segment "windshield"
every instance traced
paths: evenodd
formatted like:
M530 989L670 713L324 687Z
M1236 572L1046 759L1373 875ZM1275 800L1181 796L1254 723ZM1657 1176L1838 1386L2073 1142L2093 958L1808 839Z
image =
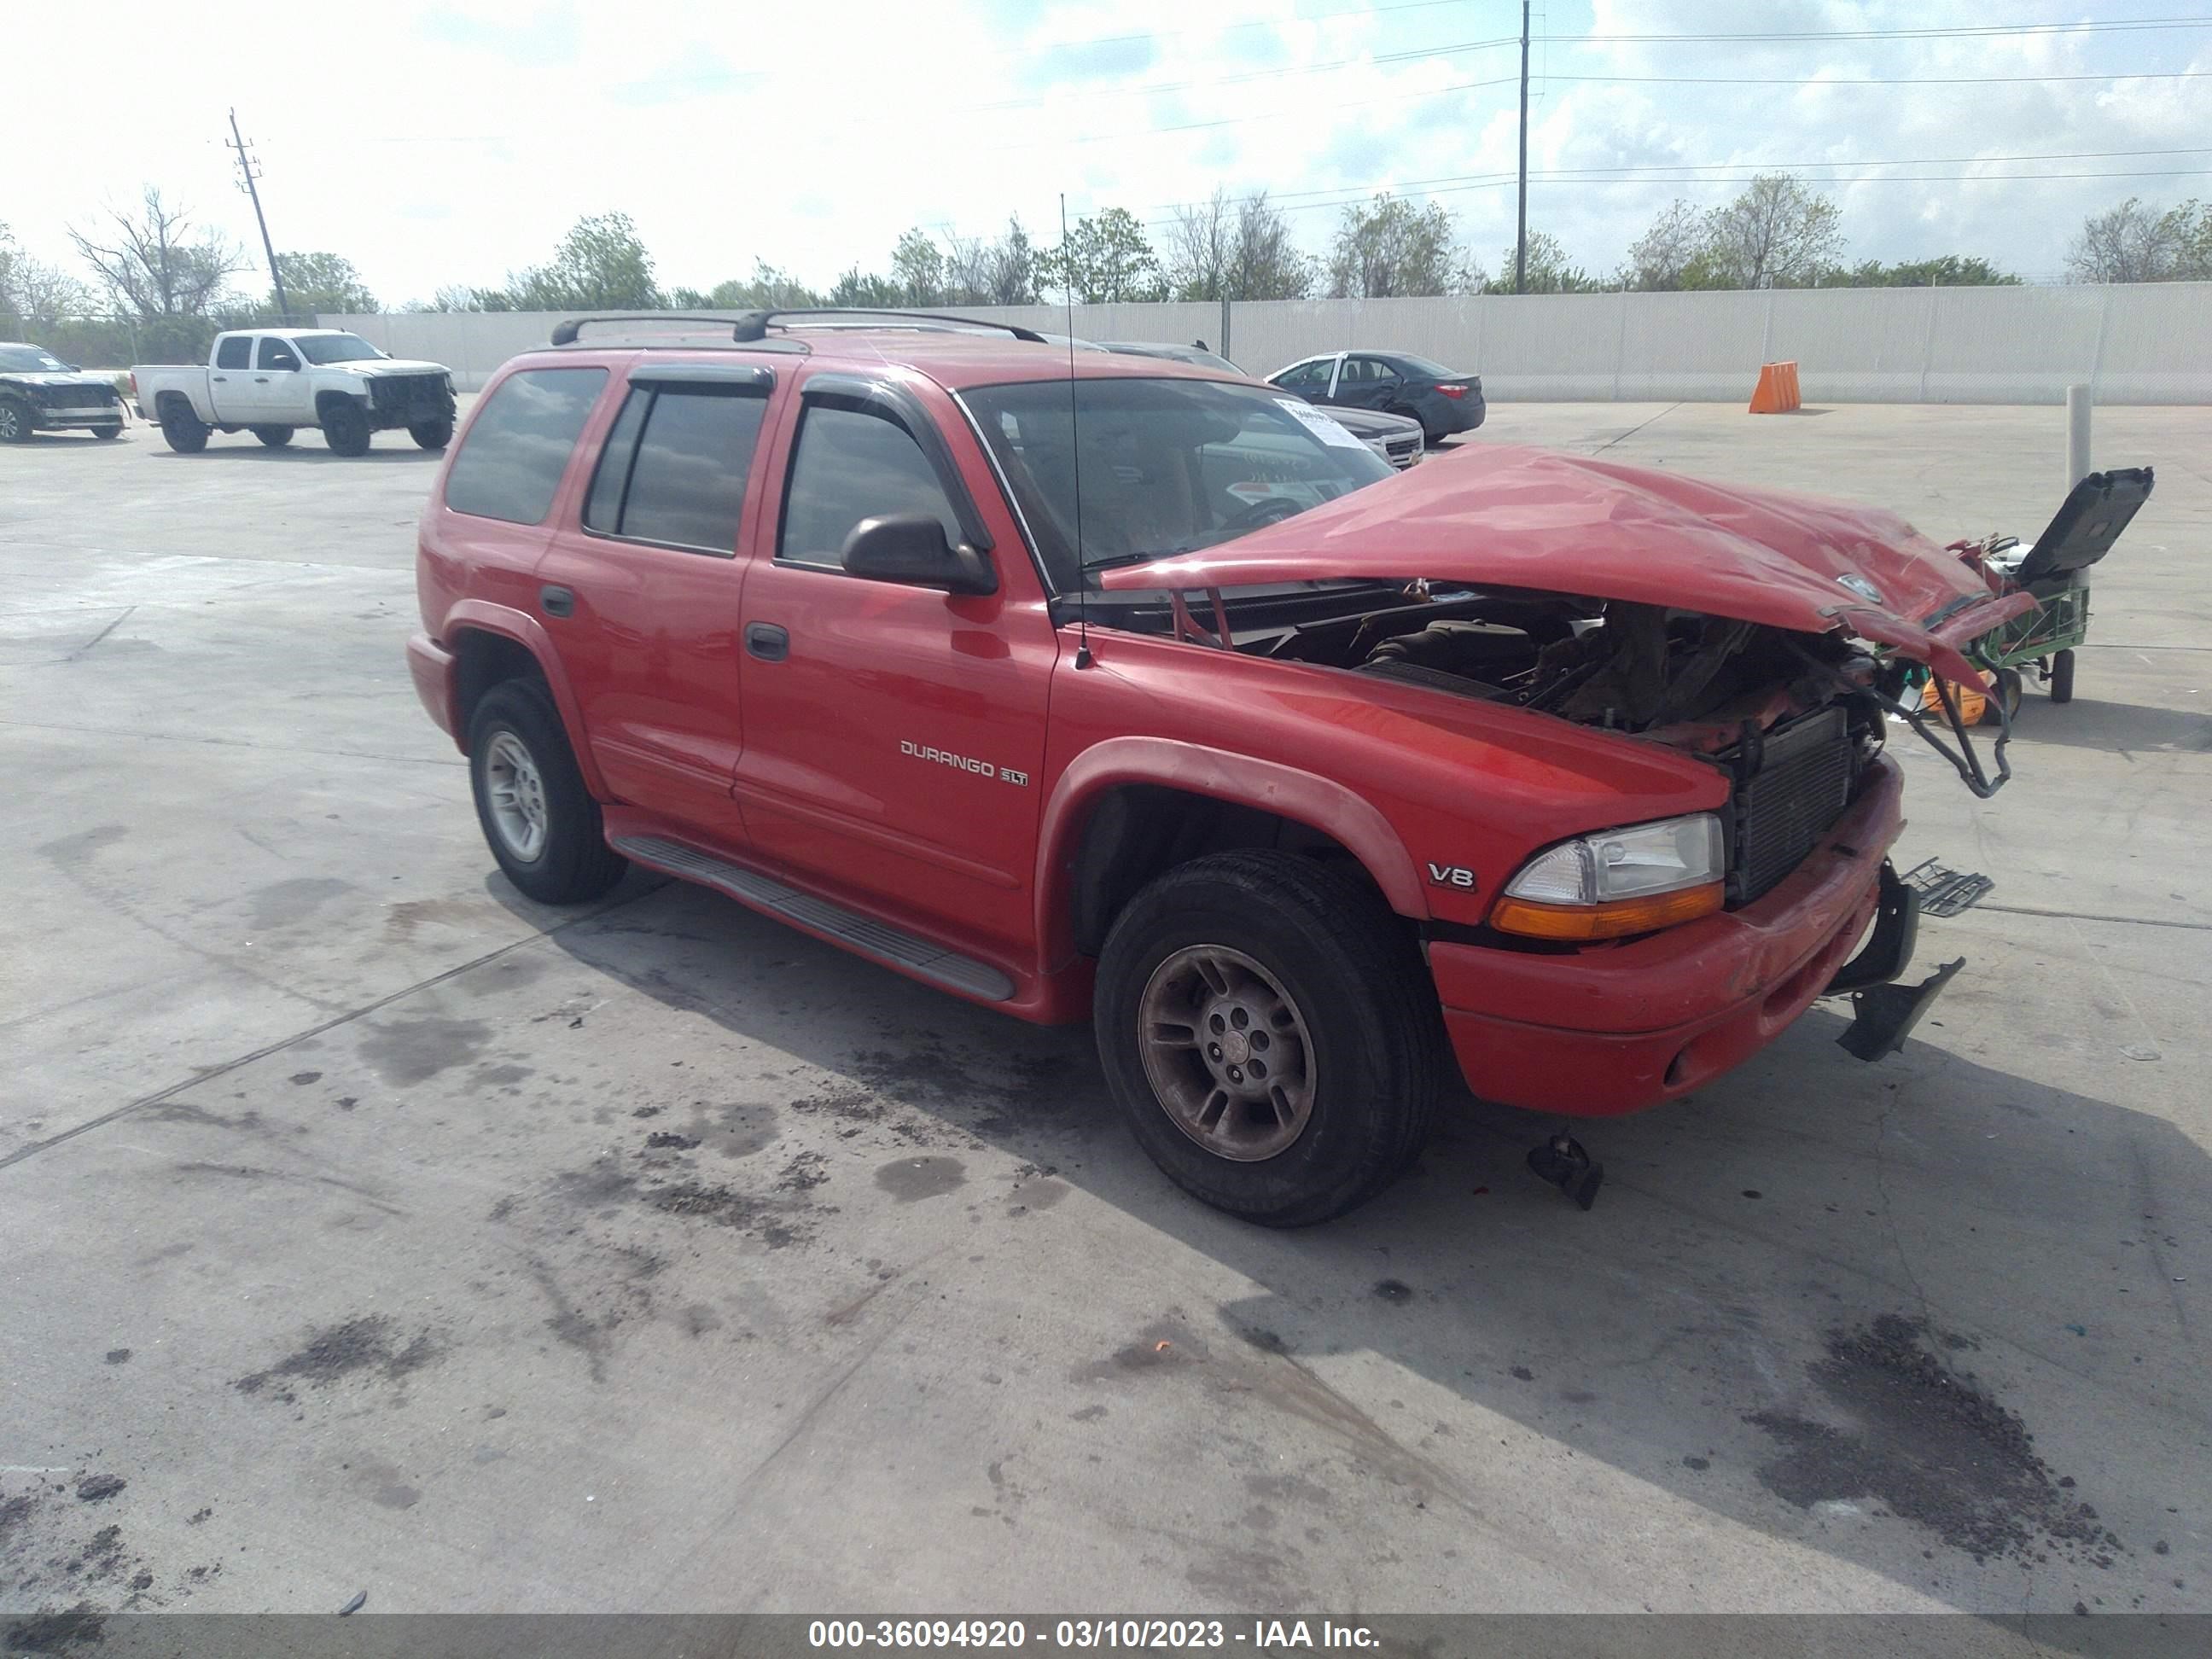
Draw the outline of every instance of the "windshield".
M40 372L66 372L69 365L43 349L33 346L15 345L0 345L0 371L25 373Z
M1078 574L1210 547L1394 475L1393 469L1321 409L1260 388L1194 380L1136 379L1043 381L975 389L963 394L1031 530L1054 588L1064 592L1078 586ZM1077 550L1079 476L1080 555Z
M385 355L357 336L347 333L298 337L294 343L307 362L319 365L371 360L381 357Z

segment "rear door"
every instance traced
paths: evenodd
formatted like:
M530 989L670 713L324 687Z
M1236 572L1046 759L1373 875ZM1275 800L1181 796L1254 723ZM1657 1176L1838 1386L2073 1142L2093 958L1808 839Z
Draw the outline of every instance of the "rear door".
M631 368L577 514L557 527L538 569L540 599L578 695L588 743L610 789L625 802L660 815L712 842L734 848L744 843L744 819L730 793L744 737L739 703L738 603L743 569L736 556L743 526L757 510L762 433L777 389L773 368L744 364L655 363L648 357Z
M207 375L211 420L219 422L246 420L246 416L239 411L252 407L251 380L255 337L248 334L234 334L219 340Z
M745 744L738 765L738 793L756 848L779 866L867 906L1012 954L1034 933L1030 895L1048 686L1058 644L1040 586L986 461L952 400L933 384L823 371L807 380L776 463L778 511L757 543L744 593ZM992 560L1000 582L995 594L968 597L851 576L842 567L843 541L862 518L911 509L935 514L955 544L963 540Z

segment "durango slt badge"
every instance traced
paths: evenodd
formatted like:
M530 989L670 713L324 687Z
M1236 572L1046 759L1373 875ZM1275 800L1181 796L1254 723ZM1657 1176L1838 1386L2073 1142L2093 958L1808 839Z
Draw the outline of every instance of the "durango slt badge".
M1029 782L1029 775L1024 771L997 767L993 763L907 740L901 740L900 747L902 756L938 763L986 778L996 778L1017 786L1025 787Z

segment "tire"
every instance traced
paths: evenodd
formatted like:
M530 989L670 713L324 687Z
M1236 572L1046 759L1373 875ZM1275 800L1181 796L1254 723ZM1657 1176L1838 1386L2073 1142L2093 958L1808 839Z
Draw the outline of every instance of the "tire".
M90 430L95 438L101 441L112 441L119 438L124 428L120 422L92 427Z
M335 453L351 458L362 457L369 452L373 433L365 411L358 403L349 398L333 398L322 411L322 428L327 447Z
M2002 719L2016 718L2022 702L2024 685L2023 677L2018 669L2008 667L1996 670L1996 685L1985 703L1978 724L1995 726L2001 723L1999 702L2002 704Z
M2071 647L2056 653L2051 661L2049 694L2051 701L2057 705L2070 702L2074 695L2075 654Z
M207 446L210 429L179 400L173 399L161 407L160 422L165 441L172 450L179 453L196 454L204 451Z
M273 449L282 448L290 444L295 434L296 428L287 425L258 425L250 428L253 434L264 447Z
M409 427L409 433L419 447L428 451L441 451L450 443L453 430L453 422L449 419L413 424Z
M35 416L27 404L18 398L0 398L0 442L27 443L32 441L35 433Z
M568 904L589 901L608 891L629 866L605 842L601 811L583 781L557 709L543 682L526 678L505 681L483 696L470 723L470 775L480 826L497 863L518 890L543 903ZM527 832L534 825L538 836L533 846Z
M1263 1225L1285 1227L1322 1223L1360 1205L1398 1176L1423 1146L1434 1121L1445 1045L1436 994L1401 922L1370 890L1308 859L1270 850L1206 855L1170 871L1140 890L1114 922L1100 956L1094 1001L1097 1042L1107 1079L1140 1146L1175 1182L1207 1205ZM1191 1045L1151 1045L1144 1036L1163 1008L1190 1013ZM1275 1054L1273 1075L1260 1085L1247 1069L1236 1088L1269 1091L1270 1100L1231 1097L1224 1071L1265 1063L1263 1047ZM1225 1011L1224 1054L1208 1058L1213 1018ZM1191 964L1211 959L1230 994ZM1302 1083L1303 1103L1285 1085L1296 1074Z

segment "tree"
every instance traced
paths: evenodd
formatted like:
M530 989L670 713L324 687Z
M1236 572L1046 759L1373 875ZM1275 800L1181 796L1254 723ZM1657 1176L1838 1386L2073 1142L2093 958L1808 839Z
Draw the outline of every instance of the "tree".
M1206 202L1176 207L1167 233L1163 269L1165 289L1171 297L1186 301L1213 301L1237 297L1231 286L1237 252L1237 212L1222 186L1218 185Z
M996 240L950 236L940 267L939 303L960 306L1011 306L1038 303L1038 281L1048 270L1052 255L1041 255L1016 215L1009 219L1006 234Z
M1630 246L1628 258L1620 275L1623 285L1646 291L1668 291L1688 286L1685 277L1706 246L1704 219L1688 202L1678 198L1656 218L1643 237Z
M83 284L58 268L26 256L16 247L8 227L0 223L0 331L18 326L27 331L49 331L62 319L84 316L93 309L93 296Z
M1838 267L1820 275L1819 286L1897 287L2020 285L2019 276L2001 271L1978 256L1947 255L1887 264L1869 259L1847 270Z
M933 238L918 227L902 234L892 252L890 282L899 296L898 303L913 308L931 308L946 304L945 258Z
M1815 193L1794 174L1759 174L1734 202L1705 216L1702 248L1705 267L1723 286L1743 289L1807 285L1838 261L1842 251L1838 208L1831 198Z
M363 284L355 267L343 257L330 252L280 253L276 258L291 313L305 319L319 313L357 314L374 313L377 308L374 296ZM278 309L273 288L269 297L268 308L273 313Z
M824 301L830 306L850 306L871 308L897 308L902 302L900 289L893 281L872 273L862 274L856 264L839 277Z
M1070 295L1076 302L1089 304L1148 300L1158 297L1162 287L1159 264L1140 223L1126 208L1110 207L1094 216L1081 217L1047 259L1052 285Z
M134 214L110 207L106 224L86 231L70 226L69 234L81 255L93 269L117 309L142 318L204 316L222 300L228 278L250 268L241 248L210 228L194 233L189 209L167 204L158 187L149 184L143 188L140 212Z
M581 217L563 239L548 264L511 275L507 289L517 310L610 309L651 310L661 307L663 297L654 280L653 263L627 214L611 211L602 216Z
M1597 292L1608 286L1601 279L1592 278L1582 268L1571 265L1564 245L1555 237L1543 232L1533 232L1528 236L1524 270L1526 292L1533 294ZM1499 275L1488 283L1492 289L1510 293L1514 290L1516 248L1509 246L1504 252Z
M1230 280L1231 298L1253 301L1306 298L1316 286L1316 272L1314 260L1295 246L1285 216L1268 202L1265 191L1246 199L1239 208Z
M2212 280L2212 205L2201 205L2194 198L2161 214L2131 197L2118 206L2087 218L2067 255L2066 273L2071 282L2134 283L2179 280Z
M1367 204L1346 204L1333 246L1329 268L1329 286L1334 297L1376 298L1447 294L1463 285L1465 273L1451 216L1440 203L1431 202L1420 210L1383 191Z
M820 306L822 296L781 269L757 258L754 272L749 279L728 279L702 295L693 290L678 289L673 298L679 309L728 310L805 308Z

